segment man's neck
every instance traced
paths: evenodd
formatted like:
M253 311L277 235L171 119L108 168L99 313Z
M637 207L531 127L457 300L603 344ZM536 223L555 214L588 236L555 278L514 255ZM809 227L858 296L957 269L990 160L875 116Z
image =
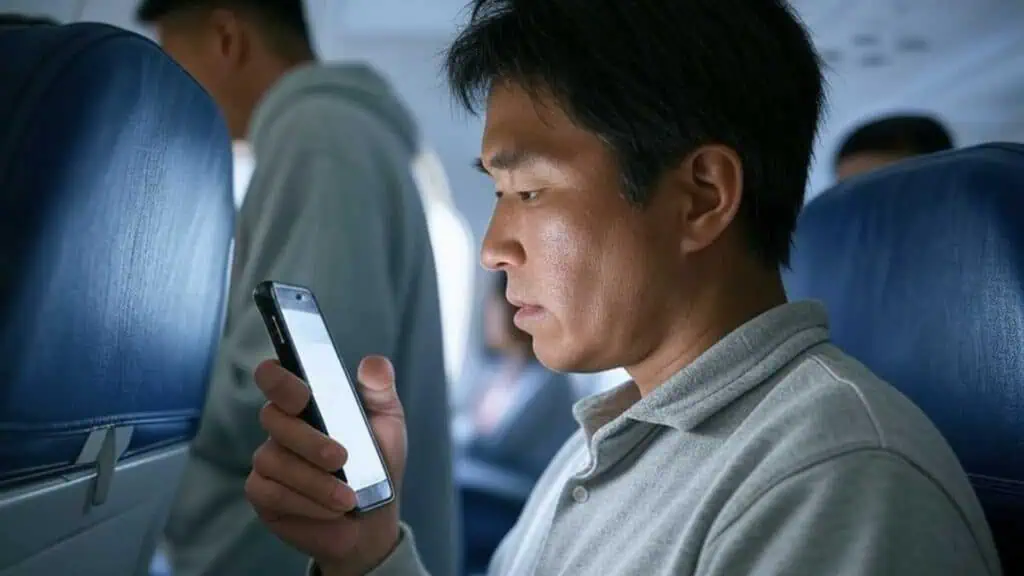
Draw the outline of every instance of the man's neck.
M296 68L315 61L313 57L300 59L286 59L274 56L258 68L259 72L253 75L249 84L248 97L243 104L246 112L243 124L244 130L239 137L244 138L248 136L253 116L257 108L266 95L283 77Z
M707 286L693 301L688 313L680 314L673 325L666 332L666 336L641 363L626 368L642 395L646 396L696 359L724 337L752 319L769 310L787 302L780 274L776 271L763 270L745 274L743 279L734 278L715 286Z

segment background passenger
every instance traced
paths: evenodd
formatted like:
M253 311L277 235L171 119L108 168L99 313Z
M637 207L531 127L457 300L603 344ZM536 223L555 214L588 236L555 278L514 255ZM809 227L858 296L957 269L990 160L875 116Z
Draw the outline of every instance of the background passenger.
M485 352L482 360L466 374L464 389L467 395L455 415L455 438L463 456L512 470L536 480L561 446L577 427L571 411L576 396L567 375L552 372L539 363L533 352L531 337L515 326L513 319L516 309L506 299L507 276L499 272L485 302L483 313Z
M919 115L901 115L888 117L873 121L858 128L848 136L841 144L835 160L835 171L837 180L841 181L852 176L868 172L907 158L948 150L954 147L953 138L945 126L937 119L931 116Z
M514 325L513 317L517 309L506 300L507 276L498 272L483 306L484 355L469 365L459 389L465 395L455 408L453 429L456 445L456 460L464 465L462 469L516 480L516 485L528 486L535 483L565 441L578 428L571 409L577 395L568 375L547 370L535 357L530 336ZM470 485L460 492L464 534L464 567L470 574L484 571L494 551L519 516L523 501L506 497L481 497L476 486Z

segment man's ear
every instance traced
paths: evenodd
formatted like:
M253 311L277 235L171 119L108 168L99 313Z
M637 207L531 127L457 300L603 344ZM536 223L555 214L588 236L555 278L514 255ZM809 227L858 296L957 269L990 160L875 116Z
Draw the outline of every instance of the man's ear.
M743 192L743 166L738 154L730 148L722 145L707 145L699 148L687 155L668 176L680 195L680 229L682 233L681 248L685 254L702 250L718 239L734 220L741 204Z
M222 57L237 66L245 63L251 52L251 41L247 25L236 12L224 9L215 9L210 12L208 22L217 40L217 47Z

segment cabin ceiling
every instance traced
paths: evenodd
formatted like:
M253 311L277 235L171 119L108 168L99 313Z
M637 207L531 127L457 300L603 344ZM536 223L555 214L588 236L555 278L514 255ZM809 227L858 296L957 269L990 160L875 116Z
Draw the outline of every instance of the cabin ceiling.
M1001 139L1024 141L1024 0L792 0L811 30L829 69L830 102L818 149L819 164L812 175L812 194L831 181L830 158L838 138L861 121L872 116L898 110L934 112L949 122L962 144ZM391 40L441 47L463 17L465 0L307 0L308 11L322 55L336 59L352 54L377 60L370 48L384 46ZM131 20L137 0L0 0L2 10L47 13L64 21L77 20L103 21L139 30ZM401 59L391 55L380 57L386 72L402 76Z

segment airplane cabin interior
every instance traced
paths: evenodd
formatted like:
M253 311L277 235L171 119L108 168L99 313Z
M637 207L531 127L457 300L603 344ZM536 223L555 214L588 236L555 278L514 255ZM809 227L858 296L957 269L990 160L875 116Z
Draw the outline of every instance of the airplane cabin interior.
M198 424L225 320L237 211L242 206L255 163L251 144L231 137L208 95L153 42L155 32L135 20L136 0L0 0L0 13L49 16L65 26L46 35L0 26L0 271L0 343L6 352L0 376L0 575L170 576L162 534ZM790 0L809 29L826 71L827 103L785 282L789 299L819 299L828 309L833 340L919 406L946 438L967 473L993 532L1005 574L1024 574L1024 298L1024 3L1017 0ZM486 446L459 441L481 423L475 415L458 413L475 379L491 370L484 316L494 300L494 277L477 262L494 203L493 184L471 164L480 153L481 119L456 109L440 72L442 50L466 17L464 0L307 0L304 5L320 60L364 60L383 73L414 115L427 144L409 168L421 195L435 266L455 453L452 475L462 506L462 573L481 575L500 538L511 528L545 465L575 428L573 402L630 380L624 369L595 374L526 373L522 387L488 397L497 407L487 430L518 445L489 461ZM954 147L837 181L837 155L859 126L896 114L939 118L951 135Z

